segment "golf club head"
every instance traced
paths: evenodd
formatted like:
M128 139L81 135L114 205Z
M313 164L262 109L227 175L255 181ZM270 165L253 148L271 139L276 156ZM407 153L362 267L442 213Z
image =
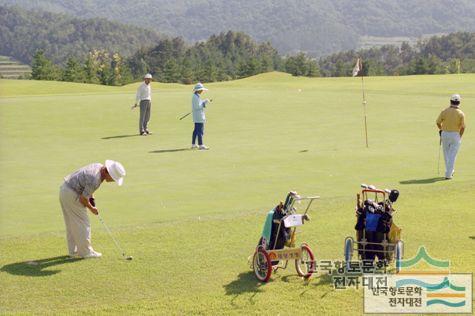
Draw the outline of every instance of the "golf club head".
M125 259L129 261L134 259L133 258L132 256L131 256L127 256Z
M397 198L398 200L399 195L399 191L394 189L392 190L391 190L389 195L389 199L392 203L396 202Z

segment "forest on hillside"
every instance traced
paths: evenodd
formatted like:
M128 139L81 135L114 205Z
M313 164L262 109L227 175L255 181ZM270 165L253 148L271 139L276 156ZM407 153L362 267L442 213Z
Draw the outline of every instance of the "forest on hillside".
M40 80L58 80L116 85L121 85L140 79L144 73L151 72L158 81L189 83L198 81L207 82L233 80L271 71L284 71L296 76L350 76L357 57L363 60L363 75L391 75L436 74L467 72L475 72L475 33L460 32L442 36L435 36L412 45L405 43L399 46L391 45L361 50L347 50L316 59L305 53L283 55L268 41L260 42L243 32L227 31L211 36L206 40L190 43L181 37L166 37L150 31L95 18L83 20L49 12L32 12L17 8L0 7L0 55L11 56L32 66L32 78Z
M91 51L95 49L106 49L110 52L115 52L125 56L133 55L140 47L147 47L153 45L162 38L158 33L136 27L108 21L102 18L86 19L74 18L64 14L57 14L41 11L30 11L14 7L13 8L0 6L0 55L7 55L25 63L30 64L37 50L42 50L54 63L63 64L71 57L82 59Z
M436 34L463 31L475 32L475 0L367 0L363 1L347 0L242 0L238 1L220 0L202 0L198 1L178 0L125 0L115 1L93 0L84 1L68 0L44 0L40 1L22 0L0 0L0 4L17 6L70 14L79 18L101 17L120 22L154 30L172 37L183 37L188 43L204 40L212 35L232 30L245 32L259 42L269 42L282 54L305 52L315 57L319 57L344 50L355 49L359 47L361 36L373 36L388 37L403 36L418 37L425 34Z

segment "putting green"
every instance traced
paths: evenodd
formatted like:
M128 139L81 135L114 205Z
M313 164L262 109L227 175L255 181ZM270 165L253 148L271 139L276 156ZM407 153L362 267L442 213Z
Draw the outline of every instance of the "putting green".
M215 100L208 108L205 141L211 151L190 151L192 124L190 117L177 120L190 109L191 86L153 83L153 103L150 129L154 134L147 137L137 136L138 110L130 111L137 85L114 87L53 82L0 80L0 285L0 312L26 313L57 312L182 314L187 313L240 314L258 313L275 314L333 313L362 314L362 290L333 290L328 276L319 274L306 283L297 277L293 266L273 276L269 284L257 284L246 262L257 242L266 213L291 189L305 195L321 195L311 213L312 221L304 226L298 240L308 242L319 259L343 259L343 238L354 233L354 200L360 183L370 183L385 188L398 188L401 192L395 220L402 227L407 257L412 257L420 245L425 245L432 256L451 260L451 271L472 273L475 266L474 250L475 144L472 128L475 124L475 74L365 78L368 103L369 148L365 148L360 80L353 78L296 78L280 73L269 73L243 80L210 84L207 96ZM67 261L64 225L58 199L59 188L65 175L88 163L116 159L124 164L127 174L123 188L104 183L95 195L103 218L134 260L123 260L97 219L91 215L94 248L105 255L99 260ZM435 119L454 92L460 93L468 127L457 159L455 179L441 182L437 174L438 140Z

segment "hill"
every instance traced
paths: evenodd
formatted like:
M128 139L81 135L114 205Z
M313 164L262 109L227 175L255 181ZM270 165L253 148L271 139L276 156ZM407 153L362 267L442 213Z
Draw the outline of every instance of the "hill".
M73 57L81 59L85 57L87 53L95 49L99 50L104 49L110 52L116 52L126 56L134 53L138 48L151 46L161 38L158 33L133 26L124 25L120 23L107 21L103 18L80 19L61 14L39 11L30 11L14 7L6 7L0 6L0 54L13 56L22 62L29 64L33 56L38 49L43 50L46 56L56 63L64 63L68 58Z
M304 51L320 56L346 49L354 49L366 44L368 36L387 38L402 37L417 37L427 34L446 33L458 31L475 31L475 2L471 0L419 0L407 1L403 0L391 1L369 0L365 1L343 0L336 1L326 0L282 0L278 1L244 0L240 1L214 0L189 1L183 0L172 1L164 0L142 0L139 4L134 0L111 1L95 0L84 1L64 0L46 0L40 1L18 0L0 0L0 4L17 5L71 14L80 18L102 17L119 22L150 28L174 36L182 36L189 41L203 40L211 35L230 30L246 32L259 41L269 41L282 53Z

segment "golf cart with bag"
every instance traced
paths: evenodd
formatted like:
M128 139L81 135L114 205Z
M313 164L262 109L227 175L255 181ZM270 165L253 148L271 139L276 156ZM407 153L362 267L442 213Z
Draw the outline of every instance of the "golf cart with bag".
M281 202L267 214L262 234L252 258L252 262L251 267L254 271L255 275L259 281L266 282L270 279L272 272L281 269L286 269L288 264L289 260L294 260L296 269L298 275L307 279L310 277L315 270L316 266L314 254L307 243L303 243L299 246L296 246L296 239L297 227L302 226L304 222L310 220L308 213L313 201L320 197L301 197L295 192L289 192L284 203ZM297 207L303 208L306 204L303 214L298 214Z
M357 194L357 199L356 212L357 222L355 226L356 234L356 240L352 237L346 237L344 245L344 256L347 267L348 267L353 257L354 251L357 251L358 259L373 264L376 259L386 265L396 259L396 272L400 272L398 262L403 259L404 248L404 244L401 238L401 230L393 221L393 215L395 211L393 204L398 199L399 191L395 190L381 190L371 185L361 184L362 189L361 194Z

